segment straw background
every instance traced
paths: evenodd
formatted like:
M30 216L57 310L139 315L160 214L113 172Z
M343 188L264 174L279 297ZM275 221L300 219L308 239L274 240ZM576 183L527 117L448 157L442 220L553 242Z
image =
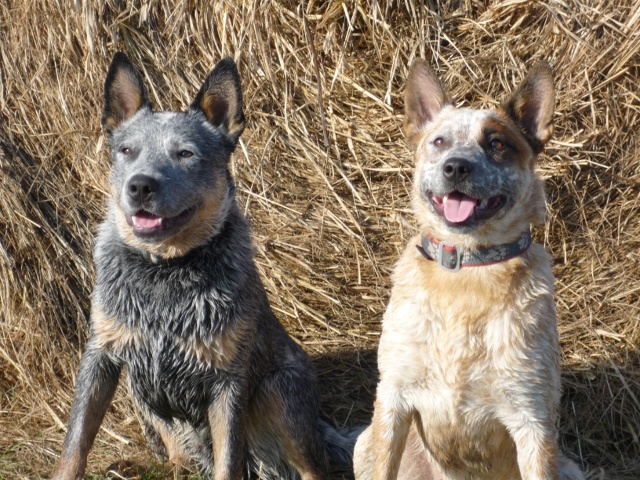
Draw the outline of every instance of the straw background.
M106 195L109 160L100 126L103 80L113 52L122 49L143 72L156 109L185 109L215 62L230 55L240 64L248 126L232 161L240 202L253 225L257 262L274 309L288 330L315 359L322 379L324 413L338 425L356 426L369 420L376 381L375 352L394 263L414 230L409 201L413 164L401 130L403 83L413 58L426 57L460 106L494 107L537 60L547 59L554 67L557 92L556 133L539 161L548 196L548 222L534 234L553 255L564 380L561 428L562 447L595 479L640 479L640 199L640 160L639 139L640 0L459 1L371 0L314 1L260 0L202 2L102 0L79 2L3 0L0 4L0 479L48 477L59 454L71 403L75 373L87 334L87 319L94 269L91 258L92 238L101 219ZM129 398L121 385L90 455L88 471L96 475L117 458L149 459Z

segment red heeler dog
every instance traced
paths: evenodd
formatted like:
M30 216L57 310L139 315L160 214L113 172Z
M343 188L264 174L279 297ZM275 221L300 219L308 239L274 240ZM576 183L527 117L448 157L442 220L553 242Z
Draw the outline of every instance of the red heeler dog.
M380 375L371 426L358 438L354 461L357 480L464 480L530 480L583 479L578 467L559 452L557 422L560 396L559 347L553 295L554 282L550 258L541 245L531 242L530 225L544 222L545 202L542 182L535 171L536 159L553 132L554 87L550 68L545 64L536 65L513 95L498 110L455 109L437 78L420 59L411 68L405 94L405 132L415 149L416 167L412 203L420 231L410 242L395 268L391 298L385 314L378 354Z

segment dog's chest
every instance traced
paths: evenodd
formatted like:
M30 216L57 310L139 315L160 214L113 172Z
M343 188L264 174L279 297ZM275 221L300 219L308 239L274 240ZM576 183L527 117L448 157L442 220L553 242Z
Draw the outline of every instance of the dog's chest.
M161 417L173 417L184 418L197 423L206 420L206 408L212 398L219 393L236 367L239 346L232 328L204 337L178 335L166 329L128 325L114 318L100 318L94 314L93 328L94 340L109 351L112 356L124 365L128 375L130 391L138 403L145 405Z
M160 416L185 418L196 422L205 420L207 407L210 401L223 387L228 365L219 359L226 354L222 351L216 351L214 344L202 342L196 346L187 344L185 340L165 333L147 337L137 345L122 348L116 352L126 365L131 393L140 402L145 404Z
M455 277L438 278L439 272L428 271L428 280L420 283L420 275L406 275L413 281L397 282L385 317L379 353L382 384L390 386L390 394L400 386L406 407L418 413L418 423L430 452L447 469L472 471L479 475L496 475L502 470L514 467L514 444L500 419L501 413L510 408L508 397L515 391L527 395L527 388L518 377L520 373L536 368L528 364L527 356L535 363L525 339L531 326L524 327L525 318L534 316L539 302L531 295L508 290L519 282L488 283L493 278L461 274Z
M206 407L237 367L247 324L243 322L238 312L242 310L241 303L200 277L194 277L199 281L191 281L183 275L178 283L174 278L182 272L158 269L153 277L139 275L139 270L131 268L129 274L111 278L103 276L97 286L92 316L93 341L108 350L112 356L124 365L128 373L131 393L138 402L146 405L158 415L168 417L182 417L197 421L206 415Z

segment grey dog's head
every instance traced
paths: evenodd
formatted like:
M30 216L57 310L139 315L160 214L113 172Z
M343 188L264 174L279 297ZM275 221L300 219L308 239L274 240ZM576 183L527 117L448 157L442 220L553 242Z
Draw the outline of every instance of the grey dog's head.
M110 180L112 202L111 206L120 236L129 244L166 258L181 256L193 248L204 243L220 229L233 199L233 184L227 167L245 123L239 75L235 63L229 58L220 61L207 78L186 112L154 112L140 73L123 53L117 53L112 60L105 83L105 99L102 122L110 146L113 163Z
M458 108L453 106L441 84L424 62L417 60L411 68L405 94L405 131L410 142L414 144L416 151L416 169L414 189L414 208L424 234L461 245L493 245L515 240L529 225L543 222L545 207L543 186L535 172L535 159L553 132L554 89L551 71L547 64L541 63L534 67L516 91L501 108L493 110Z

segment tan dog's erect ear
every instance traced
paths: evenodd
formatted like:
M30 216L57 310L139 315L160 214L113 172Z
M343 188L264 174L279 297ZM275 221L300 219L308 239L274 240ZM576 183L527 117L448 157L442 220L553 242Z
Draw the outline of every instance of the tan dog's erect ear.
M411 67L407 81L404 98L405 100L405 107L404 128L406 137L410 143L415 143L422 127L427 123L431 121L443 107L451 102L438 79L423 59L416 59Z
M117 52L114 56L107 74L104 90L104 106L102 120L102 125L107 135L111 134L118 125L132 117L142 107L152 108L140 73L123 52Z
M240 79L235 62L230 58L225 58L219 62L207 78L191 105L192 109L202 111L212 124L227 134L235 144L245 127L245 118L243 112L243 103Z
M540 153L547 141L551 138L553 131L553 114L555 102L555 93L552 72L547 62L540 62L533 67L518 88L504 104L505 111L523 130L535 153Z

